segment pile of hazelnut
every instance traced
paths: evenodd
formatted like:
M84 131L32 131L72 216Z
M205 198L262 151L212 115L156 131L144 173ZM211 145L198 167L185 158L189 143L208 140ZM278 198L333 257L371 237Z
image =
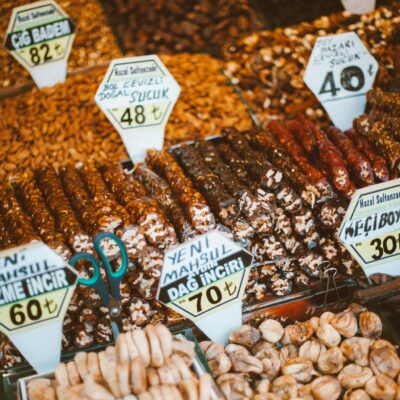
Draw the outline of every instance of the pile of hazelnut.
M286 400L290 399L317 400L366 400L370 399L391 400L400 399L400 360L395 346L387 340L381 339L382 323L379 316L354 303L341 313L324 312L320 317L314 317L307 321L284 326L274 319L266 319L257 327L250 324L243 325L231 335L227 346L206 340L200 344L219 387L227 399L236 400L248 399L259 400Z

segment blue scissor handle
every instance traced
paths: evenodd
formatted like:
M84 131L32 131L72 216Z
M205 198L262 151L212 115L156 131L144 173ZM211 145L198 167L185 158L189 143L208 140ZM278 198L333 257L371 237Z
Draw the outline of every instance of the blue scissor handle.
M80 284L93 287L101 277L100 271L100 267L97 260L96 260L94 256L88 253L76 253L76 254L72 256L69 262L69 263L73 268L80 261L82 260L90 262L93 268L93 275L89 278L85 278L79 277L78 282L78 284Z
M123 243L119 237L112 233L106 232L102 232L95 237L94 242L94 246L101 259L102 263L105 267L110 286L111 292L114 298L120 299L120 291L119 284L123 276L125 275L128 268L128 257L127 252ZM110 239L116 243L120 251L121 257L121 264L117 271L113 271L110 262L108 258L101 247L101 242L105 239Z
M102 277L101 278L100 266L98 262L93 255L86 253L77 253L70 258L69 264L74 267L79 261L83 260L90 263L93 269L93 275L89 278L85 278L79 277L78 284L88 286L93 288L97 291L105 306L108 307L110 300L110 295L106 285Z

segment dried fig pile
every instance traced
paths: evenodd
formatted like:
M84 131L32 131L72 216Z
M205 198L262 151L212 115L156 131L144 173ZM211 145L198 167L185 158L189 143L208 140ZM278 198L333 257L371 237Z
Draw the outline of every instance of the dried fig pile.
M230 399L277 400L301 399L308 400L334 400L338 399L351 400L385 399L390 400L398 399L400 394L399 378L400 362L396 347L389 342L380 338L382 334L382 323L378 315L356 304L351 304L347 310L337 314L326 312L305 322L300 322L283 327L280 323L272 319L267 319L257 327L248 324L244 325L230 335L229 343L225 348L221 345L210 341L205 341L200 344L211 369L222 392Z

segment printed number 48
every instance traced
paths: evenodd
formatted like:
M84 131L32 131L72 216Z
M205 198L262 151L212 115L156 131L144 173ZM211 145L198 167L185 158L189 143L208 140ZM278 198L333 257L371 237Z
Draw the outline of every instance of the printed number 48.
M123 122L127 123L128 125L132 125L133 121L137 124L142 124L145 122L144 107L145 106L140 105L136 105L138 106L135 106L133 111L134 115L133 119L132 116L131 108L126 108L121 117L120 121Z
M342 87L346 90L354 92L358 91L362 89L365 83L365 79L363 71L359 67L355 66L350 66L343 69L340 75L340 83ZM337 92L341 90L341 88L337 86L334 77L333 72L329 71L326 75L322 84L319 94L331 93L333 97L336 96Z

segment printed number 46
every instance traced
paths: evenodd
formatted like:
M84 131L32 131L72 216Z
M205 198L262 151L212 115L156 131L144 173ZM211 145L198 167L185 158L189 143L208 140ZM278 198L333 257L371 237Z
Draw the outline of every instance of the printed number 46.
M126 108L121 117L120 121L123 122L127 123L128 125L132 125L134 121L138 125L145 123L144 106L140 105L138 105L134 107L133 112L134 116L132 119L132 115L131 108Z
M346 90L354 92L358 91L362 89L365 83L365 79L363 71L359 67L355 66L350 66L343 69L340 75L340 83L342 87ZM334 77L333 72L329 71L326 75L322 84L319 94L331 93L333 97L336 96L337 92L341 90L341 88L337 86Z

